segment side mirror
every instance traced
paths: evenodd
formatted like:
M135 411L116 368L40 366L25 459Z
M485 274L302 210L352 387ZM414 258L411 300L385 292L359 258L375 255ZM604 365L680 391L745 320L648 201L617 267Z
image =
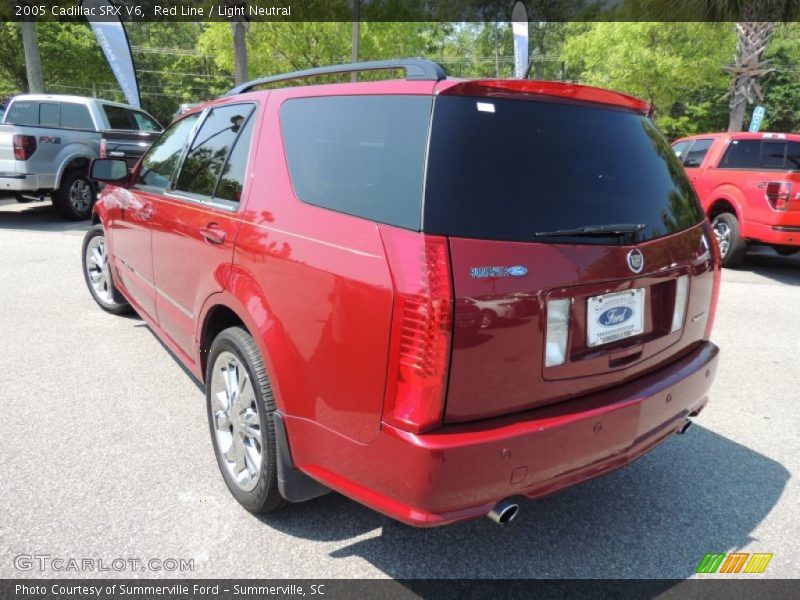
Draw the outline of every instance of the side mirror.
M94 180L99 182L108 183L125 187L129 184L129 173L126 161L118 159L110 159L102 158L93 160L90 166L89 177Z

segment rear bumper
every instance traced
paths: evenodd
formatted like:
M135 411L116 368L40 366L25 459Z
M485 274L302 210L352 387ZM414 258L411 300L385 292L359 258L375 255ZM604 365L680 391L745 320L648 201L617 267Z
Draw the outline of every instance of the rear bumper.
M446 426L429 434L414 435L384 424L372 444L357 444L304 419L285 417L295 463L301 470L330 487L395 519L417 526L436 526L487 514L499 500L512 496L538 497L608 472L638 458L679 429L687 417L698 413L707 403L707 393L717 369L718 348L707 341L691 354L665 368L618 387L570 401L506 417L465 424Z
M748 239L765 244L775 245L794 246L800 247L800 225L769 225L758 223L748 223L747 235Z
M24 174L14 175L8 174L0 175L0 191L22 191L34 191L40 189L40 178L36 175Z

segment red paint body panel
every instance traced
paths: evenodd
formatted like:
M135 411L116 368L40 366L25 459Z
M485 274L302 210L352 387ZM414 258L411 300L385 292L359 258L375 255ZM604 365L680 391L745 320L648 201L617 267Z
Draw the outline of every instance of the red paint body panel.
M232 102L257 102L256 120L240 207L230 210L165 193L108 186L95 207L106 231L117 286L160 338L198 378L204 378L205 332L220 307L235 313L254 338L262 354L284 421L295 467L324 484L397 519L419 526L439 525L487 513L498 500L515 495L535 497L584 480L630 462L679 428L687 416L702 409L716 368L717 349L707 341L707 327L714 304L714 259L700 243L711 234L707 223L639 245L648 269L633 277L625 261L630 246L519 243L439 237L434 245L452 271L441 292L451 321L439 325L452 334L444 411L430 431L417 434L387 422L387 382L397 335L397 258L386 250L385 225L304 203L295 195L285 156L278 110L288 99L332 95L427 95L458 92L464 81L440 81L388 81L278 89L223 98L186 114ZM543 366L544 308L548 299L569 295L578 307L590 296L644 285L649 289L645 334L632 342L613 343L592 352L584 346L586 317L576 308L569 363L555 368ZM641 112L647 105L622 95L574 86L529 87L516 93L558 95L578 100L613 103ZM691 278L686 326L675 334L664 330L664 315L671 315L675 280L681 274ZM528 264L528 278L470 279L469 266ZM502 327L478 331L481 305L504 303ZM486 94L513 93L514 84L481 83ZM212 243L201 231L210 227L225 238ZM403 229L402 237L423 235Z
M800 171L791 171L780 169L742 169L718 168L725 152L733 140L758 140L800 142L800 134L747 133L722 133L699 135L678 139L673 144L684 141L703 139L714 140L699 167L687 167L686 170L706 213L710 215L718 202L725 201L734 207L740 226L742 237L752 242L771 245L800 246ZM765 196L765 185L772 181L786 181L792 183L791 201L786 211L777 211L771 207Z
M289 418L286 423L296 464L317 479L348 496L394 518L416 526L435 526L484 515L501 499L517 495L534 498L602 474L631 462L673 433L683 424L686 417L703 409L717 366L717 347L705 341L679 361L628 384L573 400L507 417L460 425L449 425L429 434L414 435L385 425L374 442L367 446L351 443L310 420Z

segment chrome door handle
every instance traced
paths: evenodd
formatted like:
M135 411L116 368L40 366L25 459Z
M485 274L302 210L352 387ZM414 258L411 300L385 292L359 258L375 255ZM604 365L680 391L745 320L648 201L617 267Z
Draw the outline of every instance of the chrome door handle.
M212 244L223 244L226 238L226 232L212 224L207 227L201 228L199 231L200 235L208 242Z

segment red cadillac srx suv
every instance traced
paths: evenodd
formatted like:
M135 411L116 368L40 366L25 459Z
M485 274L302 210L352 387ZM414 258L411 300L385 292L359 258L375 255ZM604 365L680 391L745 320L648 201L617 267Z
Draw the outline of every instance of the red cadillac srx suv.
M106 184L83 248L84 274L91 294L103 310L118 314L132 307L205 387L211 438L220 470L231 493L249 511L266 512L334 490L396 519L417 526L436 526L486 514L501 524L515 517L518 498L541 496L623 466L686 427L705 405L717 367L717 348L709 341L719 286L719 255L710 227L678 159L651 121L647 103L612 91L554 82L449 79L438 64L422 60L401 60L328 67L255 80L186 113L170 126L130 173L121 160L95 159L91 177ZM287 81L379 69L405 72L402 79L279 87Z
M709 218L718 242L723 267L735 267L745 260L748 245L770 245L779 255L791 255L800 252L800 135L777 133L741 133L707 134L678 139L673 144L673 149L683 164Z

